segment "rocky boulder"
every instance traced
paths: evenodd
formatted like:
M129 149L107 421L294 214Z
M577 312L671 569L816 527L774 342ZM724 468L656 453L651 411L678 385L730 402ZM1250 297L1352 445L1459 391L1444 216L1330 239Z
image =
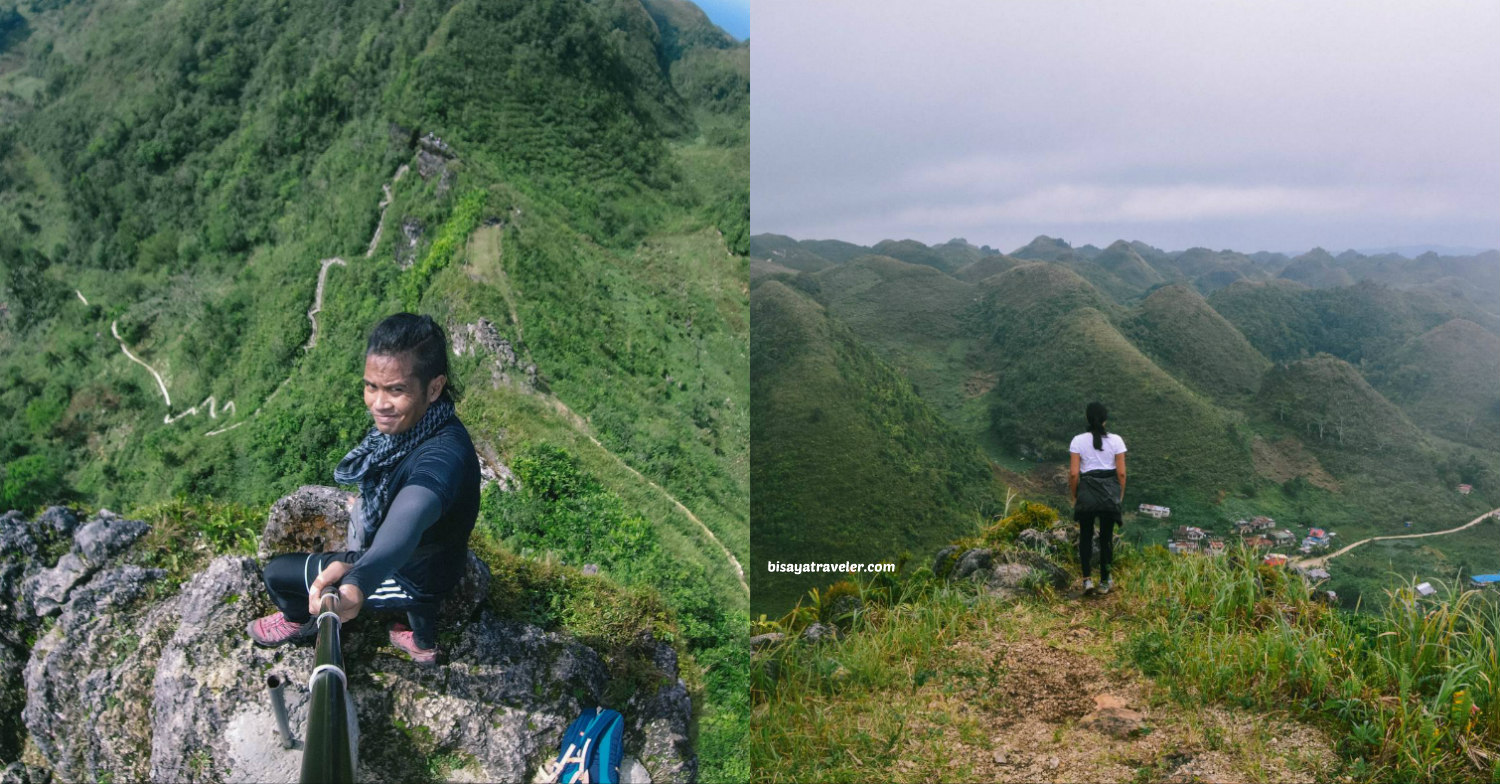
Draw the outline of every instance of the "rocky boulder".
M530 388L539 388L538 370L535 364L524 360L524 347L515 345L501 334L495 324L482 316L474 323L450 326L449 333L452 337L453 350L456 355L478 356L489 359L492 387L496 388L511 381L513 373L520 374Z
M991 567L993 563L993 551L985 548L973 548L964 552L957 560L952 572L952 579L963 579L978 575L982 577Z
M104 508L90 522L74 532L72 549L60 558L55 566L35 572L23 582L22 592L23 600L31 605L38 617L56 614L72 589L94 573L106 560L123 551L148 529L144 522L124 519Z
M990 590L1000 592L1018 592L1022 591L1027 580L1032 573L1032 569L1024 564L1002 563L994 566L986 578L986 585Z
M400 223L402 238L395 243L395 259L399 268L403 270L410 268L416 260L418 247L424 235L424 227L420 220L414 217L406 216Z
M819 642L837 640L839 632L836 626L815 621L803 630L801 637L806 642L815 644Z
M350 521L350 494L335 487L321 486L302 486L292 493L278 500L272 507L257 550L257 558L263 562L276 555L294 552L326 552L346 549L346 535Z
M241 782L297 781L302 747L282 750L265 685L268 674L280 676L294 737L305 740L313 650L308 645L266 649L253 645L244 630L250 621L273 610L264 592L259 560L221 555L175 590L162 571L120 562L118 549L133 528L111 516L78 530L70 555L90 567L58 604L55 623L32 644L0 644L0 669L22 670L19 689L0 690L0 708L12 707L32 748L26 761L46 767L6 767L6 780ZM360 616L342 629L343 652L360 731L359 779L378 783L430 779L432 760L443 760L443 775L454 781L525 781L555 753L564 727L586 708L605 703L608 694L631 694L619 708L626 718L625 748L636 780L691 781L697 773L690 737L691 703L671 645L646 637L633 648L642 659L624 670L607 668L600 654L576 638L496 615L488 610L489 568L470 552L464 578L441 619L444 656L437 668L421 669L388 644L385 619L374 613ZM276 508L334 517L337 499L305 487ZM0 535L14 540L37 525L10 514L0 519ZM308 535L288 510L280 530L289 538ZM630 671L631 689L610 683L610 672ZM272 535L261 543L275 551L285 539ZM15 760L17 743L4 754Z
M945 579L951 571L956 557L959 553L959 547L952 545L941 548L934 557L932 568L934 576L939 579Z
M752 651L759 651L773 647L784 642L786 638L786 634L779 632L771 632L752 636L749 640Z
M1044 575L1053 588L1060 589L1066 588L1071 582L1071 576L1065 568L1044 554L1022 550L1009 550L996 557L998 564L994 569L999 570L1000 566L1006 566L1008 574L1017 574L1017 567L1024 567L1027 572L1038 572Z

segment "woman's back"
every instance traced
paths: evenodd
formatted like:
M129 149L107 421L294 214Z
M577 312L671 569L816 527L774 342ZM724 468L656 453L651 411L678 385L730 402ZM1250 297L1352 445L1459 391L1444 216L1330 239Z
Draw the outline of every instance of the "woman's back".
M1094 434L1085 432L1073 437L1069 451L1080 455L1080 470L1085 473L1094 470L1115 470L1116 465L1115 455L1127 452L1123 439L1118 434L1108 433L1100 438L1102 449L1094 449Z

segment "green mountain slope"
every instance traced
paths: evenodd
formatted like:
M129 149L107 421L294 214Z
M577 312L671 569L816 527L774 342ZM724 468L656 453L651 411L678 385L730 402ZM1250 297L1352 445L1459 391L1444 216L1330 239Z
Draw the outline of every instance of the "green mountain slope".
M1270 365L1234 326L1216 312L1196 291L1181 285L1159 288L1146 298L1124 325L1124 330L1140 348L1169 372L1212 397L1222 398L1246 395L1258 389L1261 376Z
M1390 374L1382 373L1379 385L1415 422L1430 432L1483 449L1500 442L1500 336L1466 320L1455 318L1413 339L1389 358Z
M369 428L357 383L367 331L382 317L405 308L430 313L471 347L453 360L462 416L493 468L561 450L630 518L648 522L662 569L641 569L578 541L539 540L567 559L585 559L638 590L659 592L684 624L680 643L704 724L698 738L705 778L742 780L743 688L733 683L737 653L749 594L734 565L749 559L748 196L748 46L733 42L690 5L669 0L310 3L142 1L21 4L25 35L6 35L0 65L0 477L0 506L27 508L63 500L130 510L176 497L220 499L258 508L304 484L328 484L333 463ZM510 539L498 507L488 504L480 527L515 547L536 545ZM487 322L499 349L474 350L473 329Z
M834 262L812 251L808 250L791 238L780 235L760 234L750 240L750 253L755 259L767 261L793 270L813 272L833 266Z
M946 272L952 272L967 262L960 253L957 258L953 254L941 252L939 248L931 248L916 240L906 239L904 240L883 240L870 248L873 254L895 258L908 263L926 266Z
M1234 520L1267 514L1288 527L1332 526L1344 542L1377 535L1442 531L1500 503L1500 459L1485 448L1494 397L1498 331L1472 299L1429 286L1366 279L1352 286L1313 288L1273 276L1291 260L1278 254L1193 249L1168 253L1140 243L1115 243L1089 257L1043 236L1021 252L1058 261L1028 261L990 254L951 273L887 258L855 259L813 274L782 274L780 280L824 304L824 317L845 327L859 344L907 379L916 394L962 436L982 449L1007 484L1027 495L1064 505L1067 444L1082 428L1085 403L1102 400L1131 449L1128 504L1151 502L1174 507L1171 520L1136 519L1126 527L1133 542L1162 542L1178 524L1200 524L1223 533ZM1462 561L1444 537L1407 550L1381 546L1368 553L1398 552L1399 559L1379 565L1357 549L1347 569L1335 569L1334 587L1347 602L1379 603L1386 573L1425 574ZM1388 281L1410 274L1388 258L1347 255L1315 261L1353 269L1368 262ZM1171 284L1129 288L1098 262L1140 272L1139 260ZM1221 274L1239 276L1204 299L1205 279ZM1106 275L1127 293L1102 291L1086 274ZM777 489L757 483L758 505L774 505ZM1471 497L1457 493L1459 482L1475 486ZM1430 258L1407 263L1437 268Z
M972 283L976 283L994 275L1004 272L1024 262L1009 256L1001 254L983 256L982 257L954 271L953 275L959 279Z
M1145 289L1163 281L1163 277L1154 269L1127 243L1122 240L1112 244L1093 259L1092 263L1106 270L1123 284L1133 289Z
M872 252L870 248L838 240L803 240L798 244L803 248L835 263L840 263L868 254Z
M1197 395L1139 351L1099 309L1071 310L1042 327L1021 331L997 328L993 348L999 380L989 398L994 436L1008 448L1051 461L1066 460L1069 440L1084 429L1084 410L1089 401L1102 400L1112 411L1110 429L1121 434L1135 455L1130 465L1131 496L1148 502L1171 505L1203 500L1234 487L1250 470L1249 440L1234 418Z
M972 526L980 509L993 500L991 475L986 463L974 446L952 430L911 388L905 378L863 348L846 327L827 317L822 306L780 282L767 281L752 291L752 479L757 491L752 495L754 612L783 613L808 587L829 583L836 575L767 572L766 562L892 562L906 553L921 554Z
M847 326L884 361L892 365L915 385L921 395L946 415L962 403L967 349L972 345L974 336L964 321L965 310L977 299L975 289L933 268L879 256L867 256L816 274L816 299L827 307L828 313Z

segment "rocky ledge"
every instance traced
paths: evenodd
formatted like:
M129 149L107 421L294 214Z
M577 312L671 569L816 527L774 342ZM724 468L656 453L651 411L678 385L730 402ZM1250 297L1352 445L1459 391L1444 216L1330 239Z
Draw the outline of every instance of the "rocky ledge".
M11 511L0 519L0 782L139 780L197 782L297 781L301 747L286 751L280 745L266 687L267 676L281 676L294 737L304 739L313 656L311 647L258 648L244 632L249 621L274 609L265 596L258 559L220 555L174 590L162 571L123 562L150 526L103 510L85 522L61 506L30 519ZM354 619L343 631L344 654L359 724L361 781L526 781L556 752L563 728L584 709L602 703L611 683L601 655L575 638L495 615L485 603L491 579L486 564L471 553L464 581L443 610L445 655L439 667L425 671L399 656L386 640L386 627L378 617ZM626 715L627 780L692 781L697 766L688 737L692 709L670 645L650 640L642 665L656 674L623 705L610 705ZM275 505L259 550L262 555L290 551L289 543L341 543L348 513L334 488L304 487Z

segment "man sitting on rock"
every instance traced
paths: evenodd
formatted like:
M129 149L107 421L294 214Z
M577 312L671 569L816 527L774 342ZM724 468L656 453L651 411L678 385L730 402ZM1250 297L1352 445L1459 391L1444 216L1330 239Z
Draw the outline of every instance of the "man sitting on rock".
M339 463L333 475L340 484L358 483L360 491L352 510L347 551L284 554L268 561L262 577L278 612L251 622L247 632L261 646L275 646L315 636L320 594L325 586L337 586L339 619L349 621L363 610L405 610L410 624L392 623L389 640L418 664L436 665L436 616L441 599L457 585L464 573L468 540L478 514L480 474L476 452L467 431L454 412L455 396L448 379L448 345L443 331L430 316L399 313L380 322L368 338L363 384L365 404L375 420L373 429Z

